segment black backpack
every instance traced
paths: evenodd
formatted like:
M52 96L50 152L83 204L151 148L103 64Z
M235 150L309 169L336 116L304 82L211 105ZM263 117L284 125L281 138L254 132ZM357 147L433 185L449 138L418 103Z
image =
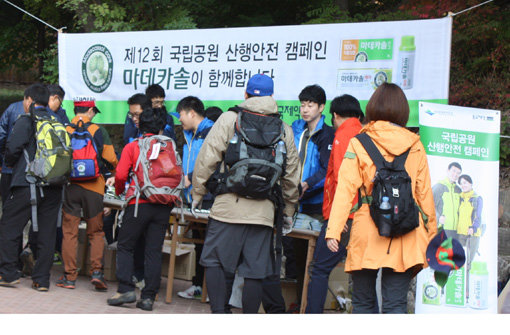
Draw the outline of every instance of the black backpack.
M371 198L371 202L369 202L370 214L378 229L380 236L391 237L396 237L404 235L418 227L419 223L419 208L414 199L412 191L412 182L410 177L405 169L405 162L409 153L409 150L398 156L391 163L385 160L371 139L366 133L362 133L355 136L363 146L375 165L377 170L373 182L373 188ZM388 197L389 209L381 209L383 201L383 197Z
M285 169L286 161L286 148L283 140L284 128L283 123L279 116L265 115L244 110L237 108L233 108L238 114L235 126L235 132L226 150L224 160L225 167L224 184L226 191L237 194L244 197L256 199L269 199L273 196L275 187Z

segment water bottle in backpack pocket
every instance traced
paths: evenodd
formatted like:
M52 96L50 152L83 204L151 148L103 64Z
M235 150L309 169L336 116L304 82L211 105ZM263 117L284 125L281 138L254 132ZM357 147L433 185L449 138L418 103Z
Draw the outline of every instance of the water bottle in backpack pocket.
M389 202L389 197L384 196L381 203L376 211L375 210L377 219L376 219L379 223L378 228L380 236L390 236L391 232L391 206Z

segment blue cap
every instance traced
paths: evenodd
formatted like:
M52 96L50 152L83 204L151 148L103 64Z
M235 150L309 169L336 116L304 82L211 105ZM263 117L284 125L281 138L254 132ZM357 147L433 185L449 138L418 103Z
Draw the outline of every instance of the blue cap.
M246 90L247 93L254 96L271 96L274 92L274 85L273 81L269 76L262 74L256 74L249 79Z

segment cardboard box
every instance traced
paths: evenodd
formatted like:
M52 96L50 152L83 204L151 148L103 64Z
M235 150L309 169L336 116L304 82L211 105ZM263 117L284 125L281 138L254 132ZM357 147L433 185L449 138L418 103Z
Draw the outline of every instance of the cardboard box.
M104 278L108 281L117 281L116 274L116 249L110 249L105 245L103 260L103 266Z
M195 261L196 255L195 248L194 244L183 244L181 243L177 245L176 254L174 274L174 278L178 279L187 280L191 280L195 274ZM163 247L162 268L162 276L167 277L168 273L171 249L171 240L165 240Z

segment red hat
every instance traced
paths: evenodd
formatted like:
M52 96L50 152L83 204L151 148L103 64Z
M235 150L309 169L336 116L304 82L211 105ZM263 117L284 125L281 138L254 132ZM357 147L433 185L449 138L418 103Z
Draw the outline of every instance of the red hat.
M74 100L74 106L77 107L81 107L94 108L95 114L100 113L99 109L96 106L95 101L95 97L81 96L80 97L76 97L72 100Z

